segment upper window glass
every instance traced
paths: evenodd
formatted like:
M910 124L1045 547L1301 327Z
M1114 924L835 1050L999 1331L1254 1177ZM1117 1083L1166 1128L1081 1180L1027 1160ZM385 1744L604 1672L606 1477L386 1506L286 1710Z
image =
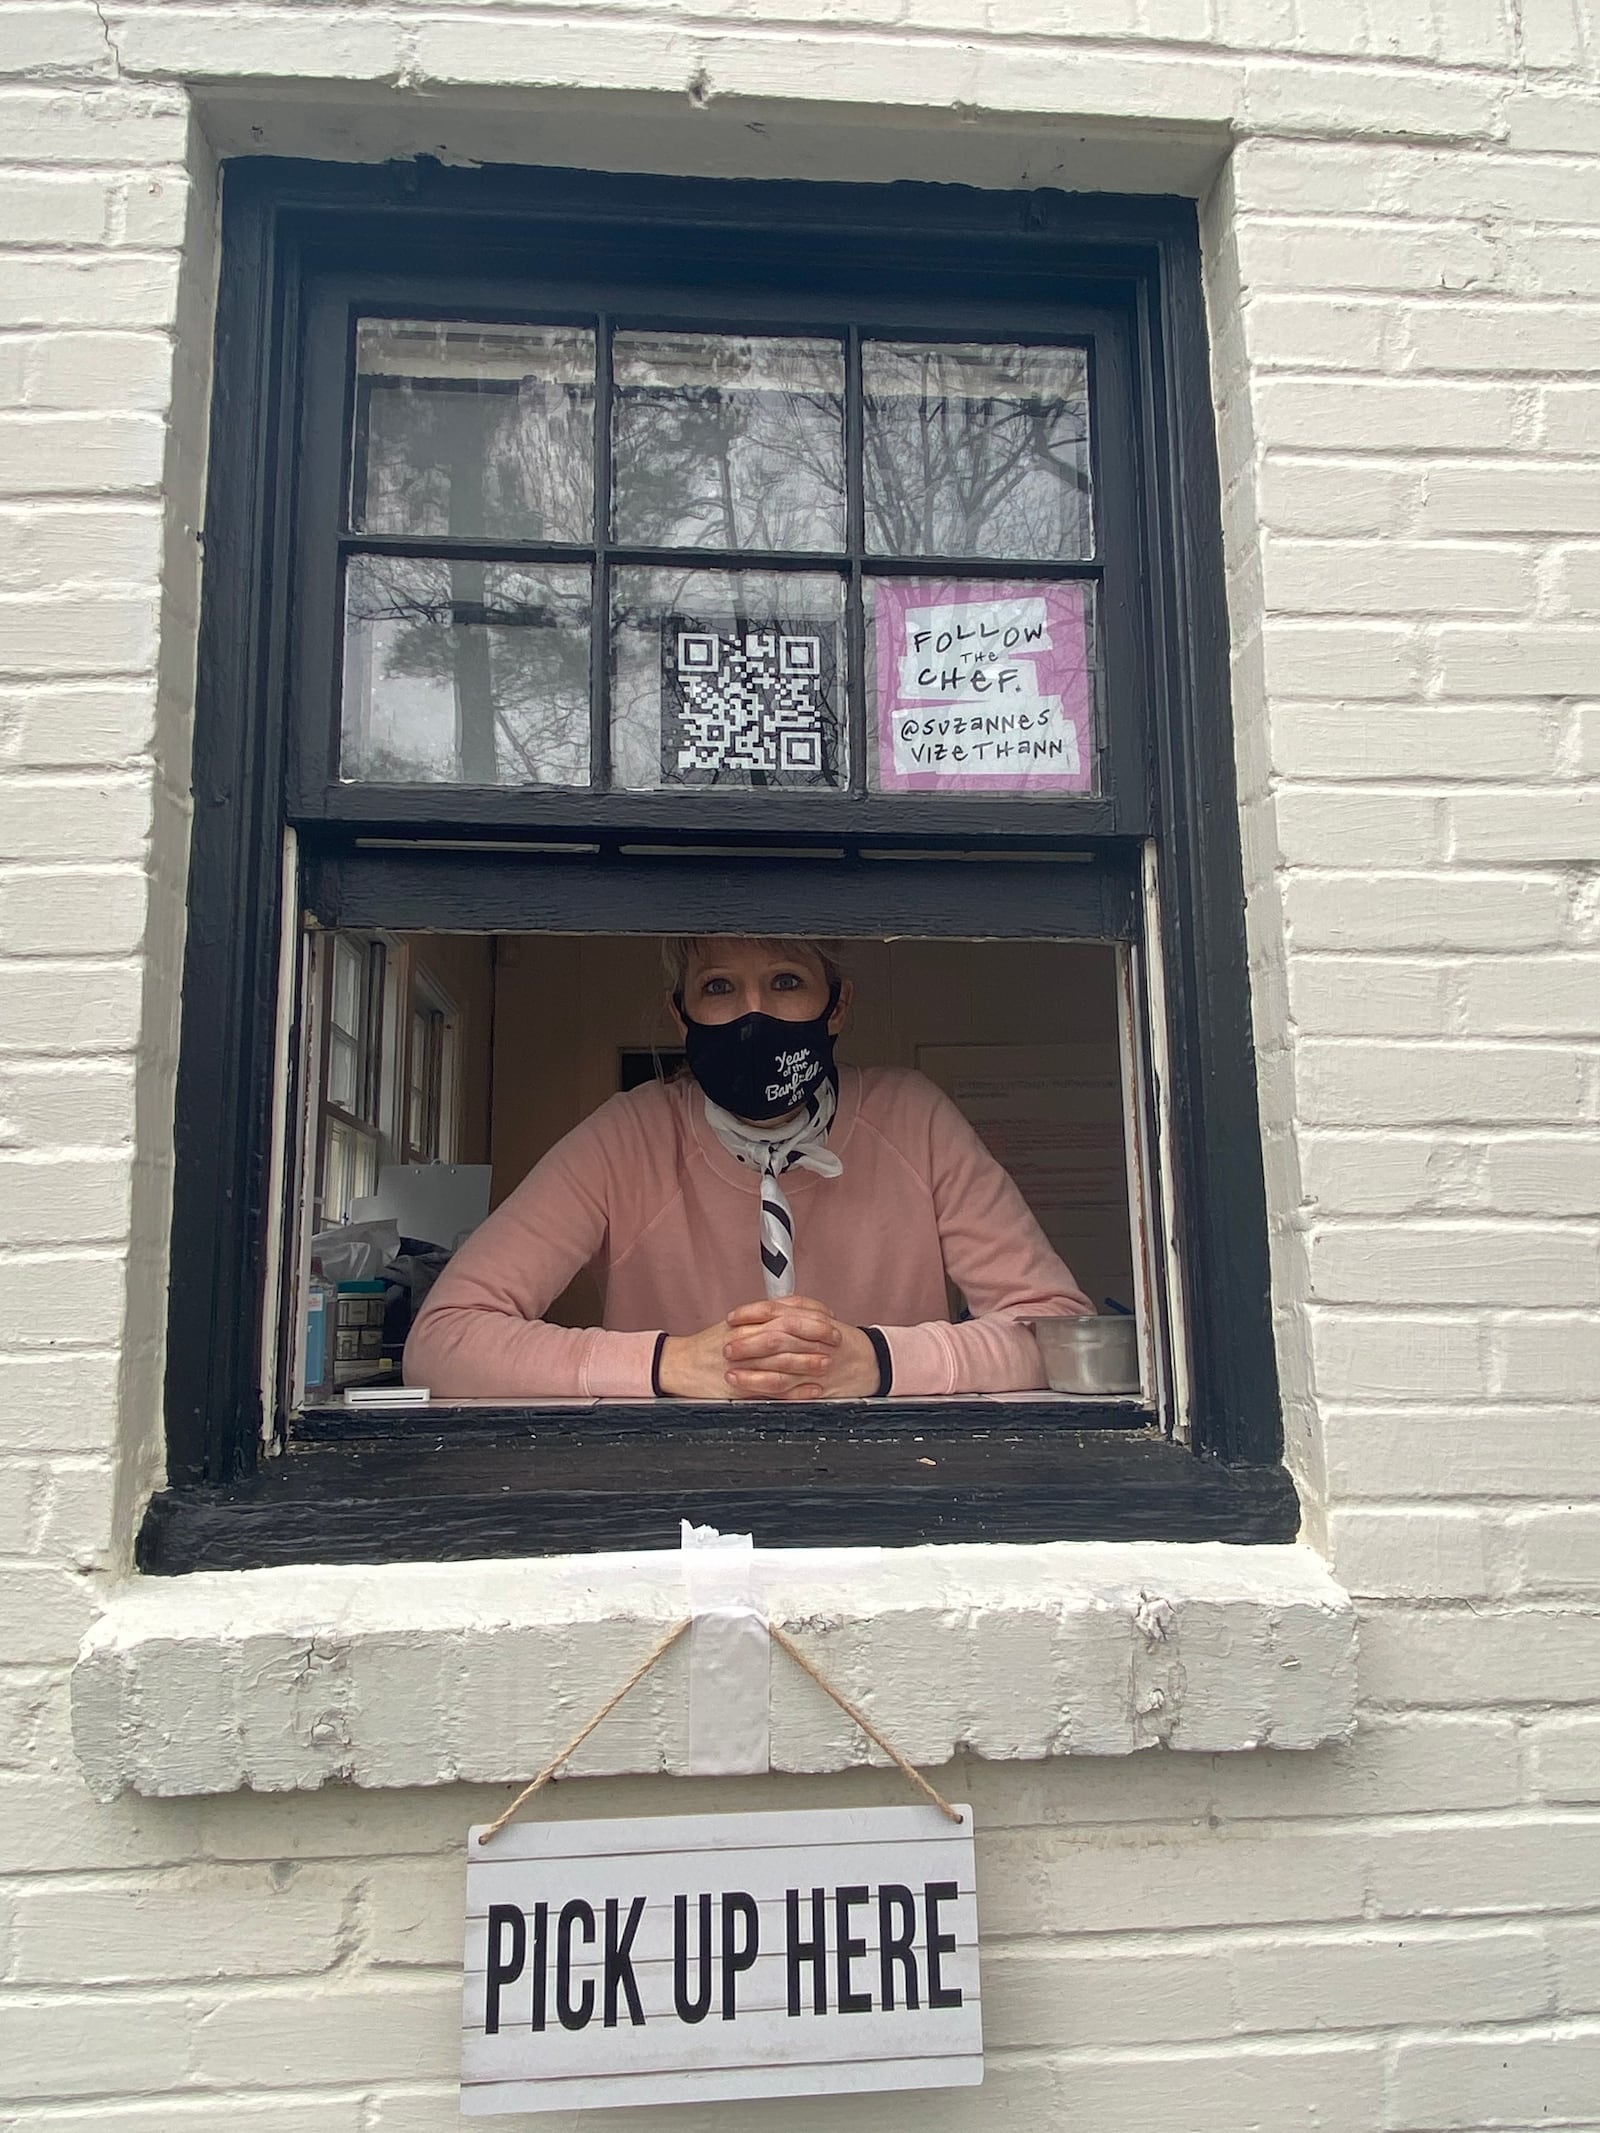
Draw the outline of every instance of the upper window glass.
M830 794L1079 796L1102 790L1101 593L1091 485L1089 355L1081 343L939 341L848 330L799 334L363 316L354 321L348 488L342 552L337 778L346 786L784 792L808 807Z
M366 319L359 323L356 350L357 382L349 521L352 530L381 535L545 542L587 543L593 526L593 418L595 350L593 333L565 327L500 327L461 323Z
M833 341L682 334L618 333L614 345L614 533L626 544L730 550L839 552L845 540L845 370L842 346Z
M1081 350L1030 346L868 342L863 349L867 546L873 554L900 557L931 556L1079 560L1092 554L1086 361Z

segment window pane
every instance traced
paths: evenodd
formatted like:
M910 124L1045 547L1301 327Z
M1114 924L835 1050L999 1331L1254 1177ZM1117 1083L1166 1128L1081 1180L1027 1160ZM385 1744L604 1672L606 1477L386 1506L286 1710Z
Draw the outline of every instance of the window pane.
M872 741L869 781L880 791L1087 792L1095 783L1092 651L1093 588L1078 582L881 579L868 582L867 618Z
M835 341L678 334L620 333L614 341L615 425L614 442L615 537L636 545L785 551L841 549L845 538L843 382L842 348Z
M866 525L868 550L894 556L939 555L1076 561L1092 554L1086 358L1080 349L869 342L863 348Z
M847 782L841 580L821 574L729 573L628 569L615 574L612 635L614 783L629 788L716 786L831 789Z
M478 786L587 783L589 757L589 619L592 574L583 566L524 567L364 556L353 559L347 572L341 774L346 780L393 783L437 782Z
M351 528L370 533L576 542L590 539L593 508L594 336L575 328L365 319L358 326L356 418L350 508Z

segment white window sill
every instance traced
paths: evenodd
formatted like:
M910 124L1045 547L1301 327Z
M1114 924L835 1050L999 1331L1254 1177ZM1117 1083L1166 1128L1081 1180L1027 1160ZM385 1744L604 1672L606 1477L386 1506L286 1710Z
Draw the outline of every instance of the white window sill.
M136 1581L116 1590L85 1642L72 1679L78 1761L94 1793L172 1796L313 1788L335 1780L371 1787L526 1781L688 1610L678 1553L238 1572ZM1208 1543L1051 1543L758 1553L769 1612L912 1761L936 1767L961 1747L992 1760L1128 1753L1152 1745L1206 1753L1258 1747L1307 1748L1348 1736L1354 1724L1356 1627L1351 1600L1309 1548ZM686 1657L681 1643L606 1722L570 1767L576 1774L681 1773L686 1766ZM771 1680L771 1767L786 1772L827 1772L881 1758L800 1670L775 1654Z

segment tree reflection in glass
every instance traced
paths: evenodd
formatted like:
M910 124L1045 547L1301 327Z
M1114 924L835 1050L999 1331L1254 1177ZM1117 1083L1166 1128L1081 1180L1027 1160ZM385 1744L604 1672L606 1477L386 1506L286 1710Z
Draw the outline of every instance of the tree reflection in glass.
M350 525L358 533L574 542L590 540L593 514L593 421L595 354L593 333L570 327L518 326L365 318L359 324Z
M583 785L589 775L589 664L591 573L587 566L521 566L367 556L355 558L347 569L341 775L348 780L385 783L445 783L469 785Z
M863 348L865 487L868 550L880 555L1076 560L1092 555L1086 359L1081 349L965 344L903 344L868 341Z
M621 331L614 340L614 534L619 542L643 546L775 551L839 551L845 539L843 353L837 341Z

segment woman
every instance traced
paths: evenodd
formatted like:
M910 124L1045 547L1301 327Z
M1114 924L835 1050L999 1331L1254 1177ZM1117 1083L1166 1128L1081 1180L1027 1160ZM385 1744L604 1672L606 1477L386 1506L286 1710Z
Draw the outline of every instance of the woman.
M815 942L706 936L668 943L672 1009L692 1076L615 1095L557 1144L463 1246L435 1285L406 1345L406 1377L441 1398L642 1397L791 1400L993 1392L1041 1386L1043 1374L1027 1317L1088 1314L1093 1307L1049 1245L1015 1186L950 1100L917 1072L835 1065L833 1044L847 1021L853 987ZM541 1316L578 1270L594 1265L606 1294L603 1328L565 1329ZM946 1276L964 1295L972 1317L948 1322Z

